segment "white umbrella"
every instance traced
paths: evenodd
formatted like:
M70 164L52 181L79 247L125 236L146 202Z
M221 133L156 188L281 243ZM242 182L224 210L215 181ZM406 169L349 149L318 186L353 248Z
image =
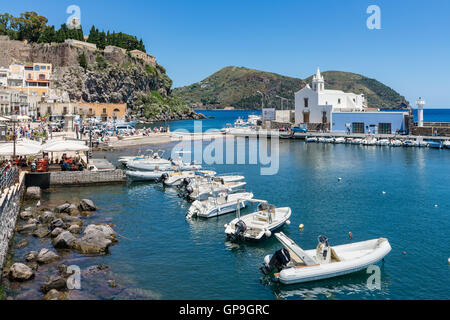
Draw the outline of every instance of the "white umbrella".
M85 145L83 145L79 143L71 141L61 141L57 142L53 142L47 143L42 146L43 151L46 152L61 152L80 151L88 151L89 149L90 148Z
M11 121L11 119L0 116L0 122L7 122Z
M18 117L17 115L17 120L22 121L27 121L32 119L28 116L22 115L24 116L20 115Z
M41 147L36 145L28 144L20 142L16 143L16 148L15 152L16 156L23 156L36 155L41 153L42 151ZM13 156L14 154L14 145L15 144L11 143L0 144L0 156Z

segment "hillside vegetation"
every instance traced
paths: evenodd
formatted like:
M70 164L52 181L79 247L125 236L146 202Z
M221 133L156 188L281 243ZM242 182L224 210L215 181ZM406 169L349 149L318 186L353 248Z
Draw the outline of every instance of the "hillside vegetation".
M175 89L173 93L182 98L188 103L196 107L217 108L230 106L240 109L256 109L261 108L261 95L257 91L263 92L265 96L265 106L280 109L281 105L281 97L289 99L283 103L283 107L294 107L294 94L312 81L312 76L304 80L246 68L230 66L222 69L200 82L188 86ZM325 88L365 94L368 100L368 106L378 108L390 108L409 105L406 99L394 90L376 80L352 73L335 71L323 72L326 83Z

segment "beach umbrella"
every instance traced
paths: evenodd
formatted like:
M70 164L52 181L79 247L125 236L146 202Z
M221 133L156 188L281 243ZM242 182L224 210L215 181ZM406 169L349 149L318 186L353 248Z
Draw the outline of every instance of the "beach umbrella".
M45 152L68 152L72 151L76 152L81 151L88 151L89 147L85 145L75 141L62 141L62 140L58 142L53 142L47 143L42 146L42 150Z
M29 144L21 142L17 142L16 144L16 148L15 152L16 156L27 156L40 154L42 151L41 146ZM3 143L5 144L0 144L0 156L13 156L14 154L14 144L12 143Z
M11 121L11 119L0 116L0 122L7 122Z

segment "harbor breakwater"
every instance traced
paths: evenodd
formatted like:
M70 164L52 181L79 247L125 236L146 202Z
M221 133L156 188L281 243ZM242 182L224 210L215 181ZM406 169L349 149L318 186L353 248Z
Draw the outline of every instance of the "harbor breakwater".
M1 196L0 203L0 270L3 269L4 262L9 249L9 244L12 237L13 236L18 214L20 210L21 202L25 188L25 173L21 172L19 175L19 181L4 190ZM2 275L0 272L0 280Z

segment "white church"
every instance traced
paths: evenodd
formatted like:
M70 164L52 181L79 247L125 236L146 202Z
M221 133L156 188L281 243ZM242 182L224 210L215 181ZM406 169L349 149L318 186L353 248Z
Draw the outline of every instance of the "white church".
M321 124L331 124L332 112L363 112L366 107L366 101L363 94L346 93L339 90L325 90L325 81L318 68L315 76L313 76L312 87L308 84L302 89L295 94L295 120L297 124L306 124L310 123Z
M368 108L366 99L363 94L348 93L338 90L326 90L324 78L321 74L318 68L316 74L317 75L313 76L312 87L308 84L302 89L295 94L295 120L296 124L301 124L313 130L318 129L334 132L342 132L360 134L365 134L370 133L377 134L389 134L397 132L405 132L408 128L406 117L409 113L401 112L381 111L377 108Z

